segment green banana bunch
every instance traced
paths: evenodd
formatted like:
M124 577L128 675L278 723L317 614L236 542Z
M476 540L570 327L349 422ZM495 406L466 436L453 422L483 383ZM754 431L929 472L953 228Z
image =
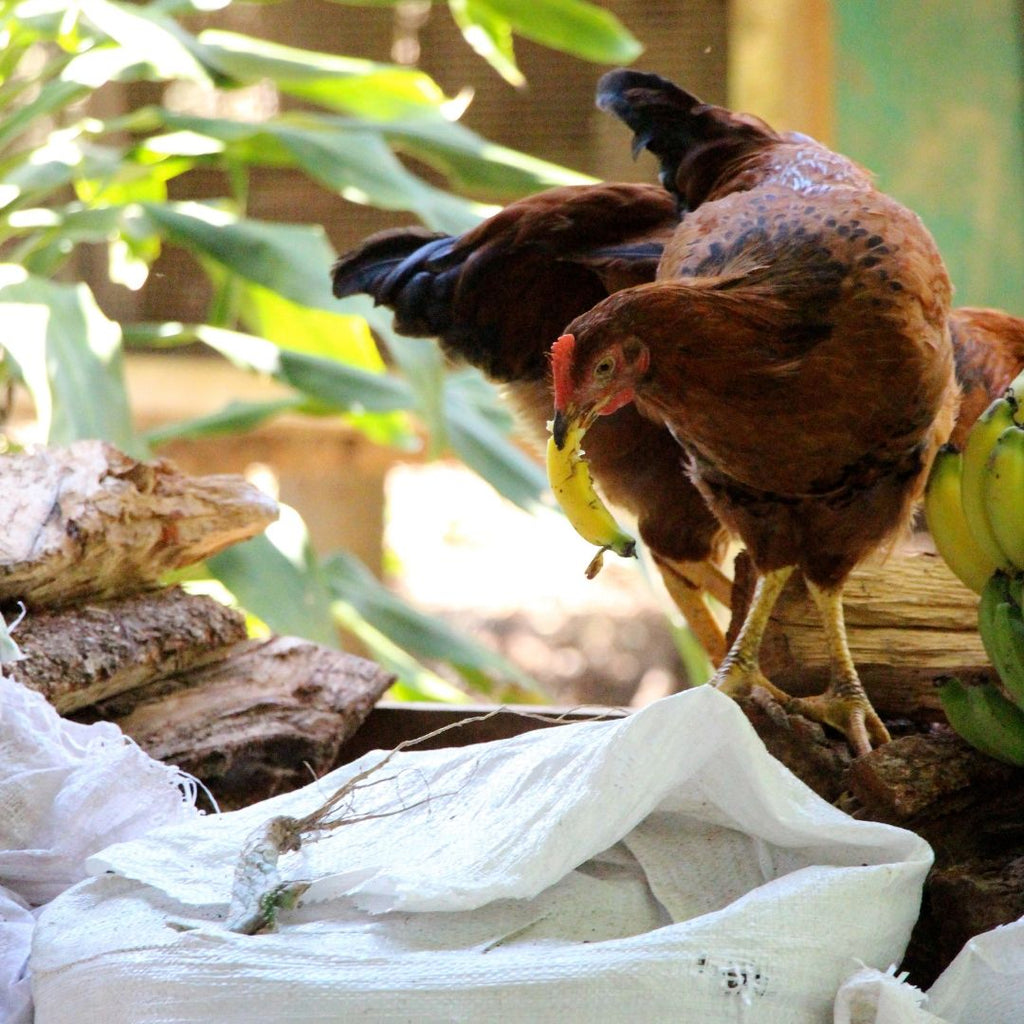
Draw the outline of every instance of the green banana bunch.
M1006 574L1000 571L994 574L983 591L979 605L979 630L987 653L1009 697L1018 704L1024 706L1024 620L1020 603L1020 577L1013 580Z
M977 625L987 653L1000 678L1001 688L994 683L966 686L952 678L939 685L939 697L951 725L972 745L991 756L1024 767L1024 520L1024 372L1020 373L1001 397L993 401L972 427L962 454L947 446L936 456L925 493L925 516L939 553L958 577L980 595Z
M951 677L943 680L938 687L939 696L950 724L972 746L995 759L1018 766L1024 766L1024 711L1014 703L1005 698L993 682L977 685L966 685Z

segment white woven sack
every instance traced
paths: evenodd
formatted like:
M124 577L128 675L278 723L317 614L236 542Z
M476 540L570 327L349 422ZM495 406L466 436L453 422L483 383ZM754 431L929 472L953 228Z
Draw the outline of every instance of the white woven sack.
M137 836L157 825L195 818L194 793L185 776L149 757L113 724L82 725L61 718L42 696L0 674L0 882L33 905L45 903L73 883L86 877L85 859L107 845Z
M301 790L234 813L156 830L142 839L112 847L89 862L98 875L55 900L40 916L31 963L38 1024L296 1021L665 1021L788 1024L828 1021L839 984L862 963L883 969L900 959L918 911L921 885L932 856L926 842L904 830L851 819L816 796L769 755L734 702L707 686L663 700L626 719L563 726L464 749L400 753L354 799L351 814L390 814L339 829L281 860L283 876L314 881L299 908L282 914L278 932L247 937L222 928L237 853L252 830L274 814L307 814L352 775L375 761L373 754Z
M8 890L0 886L0 1021L4 1024L30 1024L32 1018L30 984L27 972L27 963L35 920L24 902Z
M866 969L843 985L837 998L835 1024L1019 1024L1024 1018L1024 917L1015 922L978 935L968 941L960 952L927 992L923 993L893 977Z

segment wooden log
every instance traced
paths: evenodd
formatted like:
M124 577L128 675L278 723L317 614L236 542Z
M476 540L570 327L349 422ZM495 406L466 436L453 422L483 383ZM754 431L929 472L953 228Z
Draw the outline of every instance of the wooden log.
M120 596L152 586L165 571L195 563L225 547L256 535L277 517L276 502L238 476L187 477L167 461L140 462L100 441L81 441L62 449L50 449L0 456L0 602L22 601L33 607L64 605L88 599Z
M267 640L247 641L219 651L216 659L157 681L90 710L87 718L112 720L154 758L174 764L200 779L214 795L222 810L234 809L304 785L335 766L342 744L354 733L395 678L370 661L295 638L275 637Z
M175 587L67 608L31 610L14 633L25 659L9 664L8 675L41 694L62 714L74 712L174 673L188 671L219 655L219 650L247 639L244 616L207 596L190 595Z

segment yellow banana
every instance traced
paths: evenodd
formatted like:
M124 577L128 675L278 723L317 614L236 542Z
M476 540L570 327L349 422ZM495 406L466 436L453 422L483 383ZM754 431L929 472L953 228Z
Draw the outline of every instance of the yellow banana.
M995 538L986 506L985 489L986 466L996 442L1005 429L1012 425L1017 403L1011 397L1004 397L994 401L981 415L971 429L964 447L961 483L961 500L966 521L977 544L994 563L1008 571L1013 567Z
M549 437L546 456L547 474L553 493L572 525L581 536L591 543L599 546L600 550L591 562L586 571L588 578L593 578L603 565L603 552L610 549L626 558L636 554L636 541L619 526L595 490L580 444L584 431L574 427L569 433L562 449L558 448L553 438Z
M1010 425L999 435L987 461L983 487L986 510L993 535L1007 558L1018 570L1024 570L1024 426Z
M963 461L961 453L951 446L944 446L937 454L932 466L925 493L924 506L927 525L940 555L952 571L966 586L980 594L997 565L976 542L968 527L961 501L961 480Z

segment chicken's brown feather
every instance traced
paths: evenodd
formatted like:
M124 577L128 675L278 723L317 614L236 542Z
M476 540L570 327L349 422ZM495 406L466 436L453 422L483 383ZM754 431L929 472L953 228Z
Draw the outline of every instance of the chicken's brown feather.
M1024 320L997 309L970 307L963 307L952 310L950 322L957 374L962 390L961 409L950 440L959 447L963 447L969 430L978 416L1024 367Z

